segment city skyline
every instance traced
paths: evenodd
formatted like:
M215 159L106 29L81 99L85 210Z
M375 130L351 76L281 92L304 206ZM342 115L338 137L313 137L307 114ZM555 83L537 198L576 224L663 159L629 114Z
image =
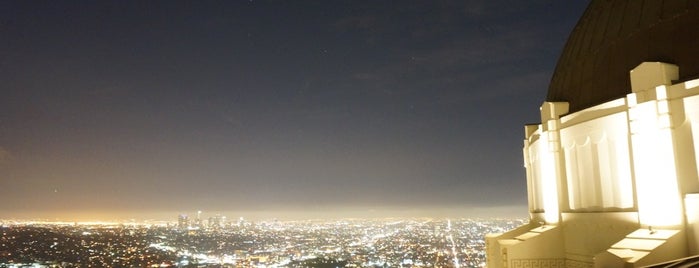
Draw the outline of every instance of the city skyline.
M522 161L523 124L541 120L534 108L543 103L550 78L565 41L588 1L565 2L547 1L391 2L351 1L323 2L254 1L218 2L69 2L11 1L0 4L0 79L5 80L0 106L0 217L121 217L202 210L247 213L307 213L311 215L392 213L450 215L472 213L526 213L526 181Z
M119 222L176 222L179 216L185 215L192 219L196 218L198 211L202 213L202 221L214 216L221 216L230 219L242 218L255 221L281 220L286 221L313 220L373 219L414 219L418 218L433 219L465 218L476 219L523 218L527 216L526 210L522 210L521 206L475 207L462 206L447 208L421 207L353 207L329 206L327 207L305 207L286 209L249 209L231 210L157 210L153 209L137 210L68 210L46 211L38 210L23 212L4 213L0 218L0 222L22 222L26 221L47 222L71 222L79 223L102 222L108 223Z
M82 224L35 222L17 222L0 226L2 244L7 246L0 257L0 265L43 267L79 267L84 266L173 267L383 267L407 266L412 267L483 267L485 263L485 233L502 232L522 223L523 219L510 218L489 220L449 219L360 220L284 221L250 222L245 220L238 220L191 225L186 219L175 223L86 223Z

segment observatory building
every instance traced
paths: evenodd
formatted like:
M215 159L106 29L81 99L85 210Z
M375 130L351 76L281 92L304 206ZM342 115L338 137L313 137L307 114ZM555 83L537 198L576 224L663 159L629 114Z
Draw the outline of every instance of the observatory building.
M642 266L667 267L668 263L687 265L677 267L699 267L699 253L699 0L592 0L568 39L551 80L546 100L540 108L541 124L526 125L523 151L527 182L530 219L528 224L503 234L491 234L486 237L488 267L638 267Z

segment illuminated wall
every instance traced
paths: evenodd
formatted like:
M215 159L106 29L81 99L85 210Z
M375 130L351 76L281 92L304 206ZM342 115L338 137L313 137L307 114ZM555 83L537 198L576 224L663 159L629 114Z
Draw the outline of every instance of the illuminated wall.
M544 208L542 174L542 154L546 154L544 150L543 152L540 144L545 142L539 140L540 135L541 137L540 129L536 129L536 134L530 136L529 142L525 143L524 154L525 166L527 173L529 205L530 211L537 212L543 212Z
M554 223L558 221L558 200L556 187L557 187L555 172L555 160L551 150L548 136L545 131L542 136L540 133L532 143L526 145L525 153L527 154L528 163L526 163L527 169L530 175L529 180L530 202L531 200L530 209L534 212L539 212L544 213L544 220L550 223Z
M560 214L559 183L558 179L562 170L560 167L560 135L559 131L560 119L560 115L566 113L568 108L567 103L546 103L541 107L542 121L547 121L546 125L540 125L535 128L531 126L525 128L528 137L525 141L523 150L525 162L524 165L527 171L527 182L529 194L530 208L530 212L535 213L543 213L541 218L537 219L549 224L559 222Z
M677 83L678 67L670 64L654 62L641 64L629 73L633 92L627 96L568 114L568 104L563 102L545 102L541 108L542 124L525 126L524 163L526 170L531 220L529 224L509 233L489 237L488 255L501 256L500 262L488 263L489 267L500 267L545 261L552 267L637 267L699 253L699 201L699 161L699 79ZM560 248L562 253L541 255L542 249Z
M639 219L641 224L645 226L678 226L682 224L682 208L680 192L678 185L677 169L674 152L673 135L673 127L666 85L670 84L672 79L677 79L678 68L674 65L658 63L643 63L631 72L633 93L627 97L630 130L632 143L635 172L636 192L639 204Z
M634 207L632 177L626 112L619 112L561 129L561 136L564 153L568 200L568 208L572 210L601 211L619 209L629 209Z

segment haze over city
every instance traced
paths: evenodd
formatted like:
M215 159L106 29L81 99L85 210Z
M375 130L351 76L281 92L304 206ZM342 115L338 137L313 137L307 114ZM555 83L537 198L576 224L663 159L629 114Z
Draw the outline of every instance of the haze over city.
M589 1L250 1L213 2L161 1L7 1L0 3L0 75L2 95L0 99L0 217L83 219L170 217L199 210L250 216L293 217L467 216L526 215L526 177L522 164L523 124L539 122L538 107L544 99L550 78L565 40Z

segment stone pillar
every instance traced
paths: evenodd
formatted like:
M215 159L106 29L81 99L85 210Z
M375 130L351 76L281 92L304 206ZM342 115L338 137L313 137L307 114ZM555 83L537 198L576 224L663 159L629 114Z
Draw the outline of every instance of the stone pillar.
M542 191L544 202L544 218L547 224L560 222L560 208L565 205L566 196L565 185L565 175L564 162L562 158L561 148L560 131L561 122L560 117L569 112L569 104L566 102L544 102L540 109L542 122L541 149L541 153L546 155L542 159L541 168L542 172L541 177L543 187Z
M630 72L631 82L633 92L627 96L627 101L629 117L629 127L633 152L633 161L639 218L641 225L645 228L674 228L682 225L683 221L682 197L679 190L676 160L674 150L673 129L675 124L668 97L667 86L678 77L678 67L671 64L655 62L647 62L641 64Z

